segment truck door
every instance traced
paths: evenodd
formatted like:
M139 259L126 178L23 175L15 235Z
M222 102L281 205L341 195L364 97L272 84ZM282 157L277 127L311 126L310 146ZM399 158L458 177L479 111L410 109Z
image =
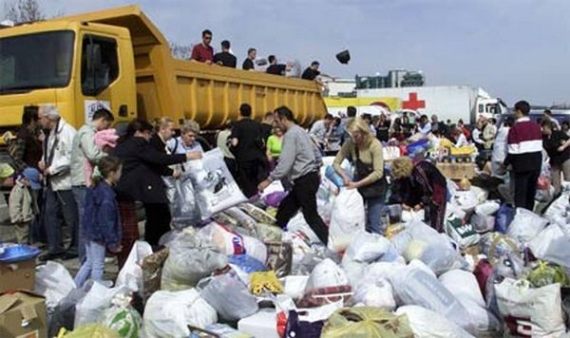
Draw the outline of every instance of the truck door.
M135 100L134 69L132 51L125 50L125 43L121 43L121 39L116 37L84 31L79 41L81 54L80 59L80 79L76 97L77 125L80 125L86 121L90 121L93 113L100 107L104 107L112 111L117 122L125 121L134 116Z

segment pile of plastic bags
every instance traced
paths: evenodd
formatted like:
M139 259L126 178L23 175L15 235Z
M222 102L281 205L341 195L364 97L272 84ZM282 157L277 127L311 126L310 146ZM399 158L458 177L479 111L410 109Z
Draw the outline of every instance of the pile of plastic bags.
M439 233L425 223L423 210L405 211L398 205L391 206L387 212L392 220L382 235L365 232L365 206L357 190L346 190L334 175L323 167L322 183L317 195L318 211L329 227L329 244L324 246L300 214L296 215L283 230L275 226L275 209L286 194L279 182L275 183L254 203L245 203L239 195L223 200L215 194L232 194L233 183L215 153L188 182L192 185L184 188L185 181L176 182L172 195L195 204L190 208L176 207L180 212L173 230L161 240L167 248L155 253L145 242L137 242L112 288L98 283L89 283L78 289L64 267L54 262L38 267L36 291L46 297L51 337L63 328L69 332L65 337L95 332L122 337L311 337L561 337L568 333L570 302L570 192L568 188L540 214L514 208L500 200L488 200L488 190L473 186L462 189L450 181L444 233Z

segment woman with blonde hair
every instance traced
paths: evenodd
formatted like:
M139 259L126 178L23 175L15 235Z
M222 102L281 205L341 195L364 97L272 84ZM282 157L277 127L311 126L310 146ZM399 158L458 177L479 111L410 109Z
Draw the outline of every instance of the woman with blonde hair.
M174 154L185 154L188 152L196 152L196 157L199 157L198 153L202 154L204 151L201 145L197 140L200 130L200 125L196 121L192 120L187 120L180 128L180 136L175 138L170 139L167 143L168 149Z
M345 186L349 189L357 189L362 196L367 206L367 220L366 231L373 233L383 233L381 222L381 215L384 208L385 195L387 186L383 170L384 168L382 146L378 139L371 133L368 122L360 118L357 118L348 123L347 130L351 138L345 142L340 150L337 154L333 164L334 169L343 179ZM355 176L354 180L340 167L345 158L351 161L355 168Z
M415 164L412 161L409 157L401 157L394 160L392 164L392 176L394 179L394 189L399 196L404 207L408 209L412 208L416 210L424 208L425 212L425 220L433 228L439 232L443 232L443 227L447 197L447 181L435 165L427 161L421 161Z

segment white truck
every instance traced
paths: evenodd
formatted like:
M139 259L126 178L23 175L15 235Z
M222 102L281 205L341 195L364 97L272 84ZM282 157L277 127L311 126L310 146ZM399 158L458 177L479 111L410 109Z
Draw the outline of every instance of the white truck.
M427 86L425 87L409 87L366 89L357 89L356 94L357 98L376 98L380 103L384 99L400 99L400 110L414 110L431 118L432 115L437 115L440 121L444 121L450 120L455 124L460 118L467 124L474 125L480 115L488 118L508 112L508 108L501 99L492 97L485 91L481 88L476 88L465 86Z

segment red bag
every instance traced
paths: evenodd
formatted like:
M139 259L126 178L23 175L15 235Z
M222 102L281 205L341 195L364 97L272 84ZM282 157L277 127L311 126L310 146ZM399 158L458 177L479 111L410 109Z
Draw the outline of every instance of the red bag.
M490 262L486 259L481 259L476 266L473 273L475 276L479 285L481 291L484 296L487 295L486 290L487 281L493 272L493 267Z

